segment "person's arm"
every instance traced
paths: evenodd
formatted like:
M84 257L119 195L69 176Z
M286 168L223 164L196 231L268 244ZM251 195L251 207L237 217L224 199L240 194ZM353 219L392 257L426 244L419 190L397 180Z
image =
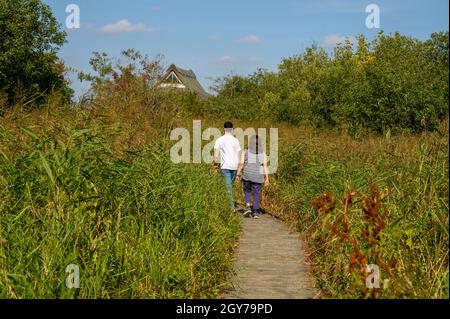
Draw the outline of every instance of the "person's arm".
M244 156L244 152L243 152L239 142L236 138L237 145L236 143L236 147L237 159L238 163L243 163L244 159L243 154Z
M214 165L218 165L220 162L220 150L219 148L215 148L214 151L214 156L213 163Z
M244 167L245 157L245 153L246 152L242 151L240 153L240 159L237 174L237 178L240 180L242 176L242 171Z
M218 171L220 166L220 142L221 141L217 140L214 147L214 154L212 166L213 166L214 170Z
M265 180L264 182L265 186L270 186L269 174L268 163L267 157L265 153L264 156L263 166L264 170Z

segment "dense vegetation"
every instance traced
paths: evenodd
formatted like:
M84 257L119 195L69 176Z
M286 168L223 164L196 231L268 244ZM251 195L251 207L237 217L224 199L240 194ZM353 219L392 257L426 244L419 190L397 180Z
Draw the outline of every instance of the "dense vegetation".
M150 61L132 50L124 51L128 63L110 65L105 54L95 54L92 63L96 76L81 74L80 78L93 81L92 92L77 104L67 105L64 91L53 91L32 111L4 102L4 113L0 120L0 298L194 298L217 297L221 293L227 272L232 264L231 254L239 233L239 220L229 209L222 180L205 165L174 165L170 159L170 144L167 133L179 117L179 101L183 98L171 92L163 92L150 85L157 80L161 69L157 60ZM66 267L73 264L80 268L80 290L65 289Z
M391 35L379 34L371 43L359 36L357 47L341 44L331 56L317 46L282 61L277 72L258 71L248 77L232 76L217 80L215 88L217 95L206 100L191 93L163 91L154 86L162 72L158 58L153 61L133 50L123 51L122 63L98 52L91 59L93 74L80 74L78 78L92 82L92 92L77 103L68 103L69 91L62 75L64 67L57 61L56 50L65 40L48 8L37 0L0 1L0 297L13 298L129 298L218 297L232 262L231 255L239 233L239 220L229 211L222 180L204 165L174 165L169 158L169 133L173 127L190 127L193 119L202 119L205 126L218 127L231 118L238 127L279 127L279 170L272 178L272 186L265 191L264 205L272 213L297 226L304 236L317 285L324 297L345 298L449 298L448 229L448 32L435 33L425 42L397 34ZM381 273L381 289L369 290L365 287L366 267L370 264L379 265ZM81 290L65 289L66 266L77 264L81 271ZM16 37L20 25L26 29L37 25L37 32ZM30 55L30 64L20 64L20 57Z
M326 297L341 298L355 298L372 296L386 298L449 298L449 235L448 184L449 172L448 149L448 121L439 126L441 133L395 136L367 136L362 139L355 139L346 134L307 128L283 128L279 170L276 182L266 197L266 206L270 205L272 211L296 225L306 240L317 283ZM374 263L380 267L381 287L377 292L365 290L366 266Z
M218 295L231 261L230 255L239 231L238 220L229 210L222 181L205 166L174 165L170 160L165 131L153 125L150 109L133 110L131 104L122 109L115 104L106 109L60 109L58 100L46 108L32 113L8 112L0 122L0 298L171 298L214 297ZM80 290L70 290L65 288L66 268L70 264L79 265L81 274Z
M448 113L448 32L435 33L425 42L398 34L388 35L381 33L370 42L361 35L355 46L348 42L337 47L331 55L317 45L309 48L303 53L283 60L277 73L260 70L246 77L240 76L229 76L219 80L214 87L218 95L212 104L205 105L209 110L213 109L219 114L246 120L266 119L294 124L306 123L317 127L342 129L354 135L363 132L379 132L408 130L414 132L436 129Z
M264 190L263 207L270 212L298 229L306 243L307 255L311 264L317 287L325 298L449 298L449 233L448 187L449 169L448 151L449 143L448 118L442 122L435 133L393 135L389 133L384 135L372 134L357 139L345 132L315 128L305 125L295 126L283 123L235 120L237 127L265 127L276 126L279 130L279 167L277 173L271 177L271 187ZM379 290L365 290L366 267L371 264L379 265L381 279ZM205 127L216 127L224 120L210 117L201 124ZM240 191L240 184L235 190Z
M317 285L325 297L342 298L449 298L448 229L448 32L432 34L430 39L424 42L398 34L388 35L381 33L370 43L362 36L355 47L348 43L338 46L331 56L317 46L308 49L302 54L282 60L278 72L258 71L248 76L230 76L219 80L216 85L217 97L207 103L198 103L200 115L203 108L244 121L241 126L268 127L276 126L280 128L280 167L270 190L266 192L265 203L273 213L296 225L305 238ZM367 266L373 264L379 267L381 276L380 289L370 290L366 288Z

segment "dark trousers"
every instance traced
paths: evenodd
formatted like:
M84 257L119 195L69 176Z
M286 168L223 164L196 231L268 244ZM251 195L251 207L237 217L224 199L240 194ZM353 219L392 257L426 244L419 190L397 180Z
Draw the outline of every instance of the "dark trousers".
M245 202L250 204L251 200L251 195L253 191L253 202L254 200L253 207L253 211L255 212L259 212L260 208L261 193L262 189L262 184L258 183L254 183L249 181L244 180L243 183Z

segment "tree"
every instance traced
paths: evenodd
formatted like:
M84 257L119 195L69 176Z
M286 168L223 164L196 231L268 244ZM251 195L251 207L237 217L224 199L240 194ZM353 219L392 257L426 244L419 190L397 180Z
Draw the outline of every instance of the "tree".
M424 41L396 33L387 35L381 32L370 42L363 36L358 36L356 44L348 41L335 48L332 54L328 54L324 49L316 45L306 49L304 53L283 59L278 72L256 72L247 76L230 76L219 80L214 88L217 93L214 101L218 106L215 111L224 115L248 120L262 117L277 121L289 122L294 125L304 122L319 127L335 127L346 131L353 135L368 132L382 133L388 130L395 133L407 130L416 132L436 130L443 119L448 116L448 67L449 61L448 31L432 34L430 40Z
M66 33L62 31L49 6L38 0L0 0L0 90L7 94L9 103L13 103L22 98L30 98L39 103L45 100L45 96L53 90L61 91L67 102L73 93L64 77L65 68L63 63L57 58L57 51L66 41Z

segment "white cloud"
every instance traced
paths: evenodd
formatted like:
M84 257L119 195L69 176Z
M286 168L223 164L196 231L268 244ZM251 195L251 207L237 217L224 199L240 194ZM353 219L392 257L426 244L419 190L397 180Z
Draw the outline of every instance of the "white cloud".
M103 33L114 34L128 32L142 32L153 33L158 32L158 29L146 26L144 23L133 24L128 21L129 20L123 19L111 24L108 24L98 29L99 32Z
M220 57L217 61L220 63L233 63L238 61L238 59L234 57L227 55Z
M352 44L354 44L357 42L355 37L353 36L346 36L330 35L326 35L322 43L322 45L326 48L334 48L338 46L340 44L345 44L346 41L348 41Z
M94 24L87 22L86 23L82 22L81 23L81 28L89 31L94 30L95 28Z
M250 35L239 39L238 42L242 44L256 44L261 42L260 38L258 36L254 35Z

